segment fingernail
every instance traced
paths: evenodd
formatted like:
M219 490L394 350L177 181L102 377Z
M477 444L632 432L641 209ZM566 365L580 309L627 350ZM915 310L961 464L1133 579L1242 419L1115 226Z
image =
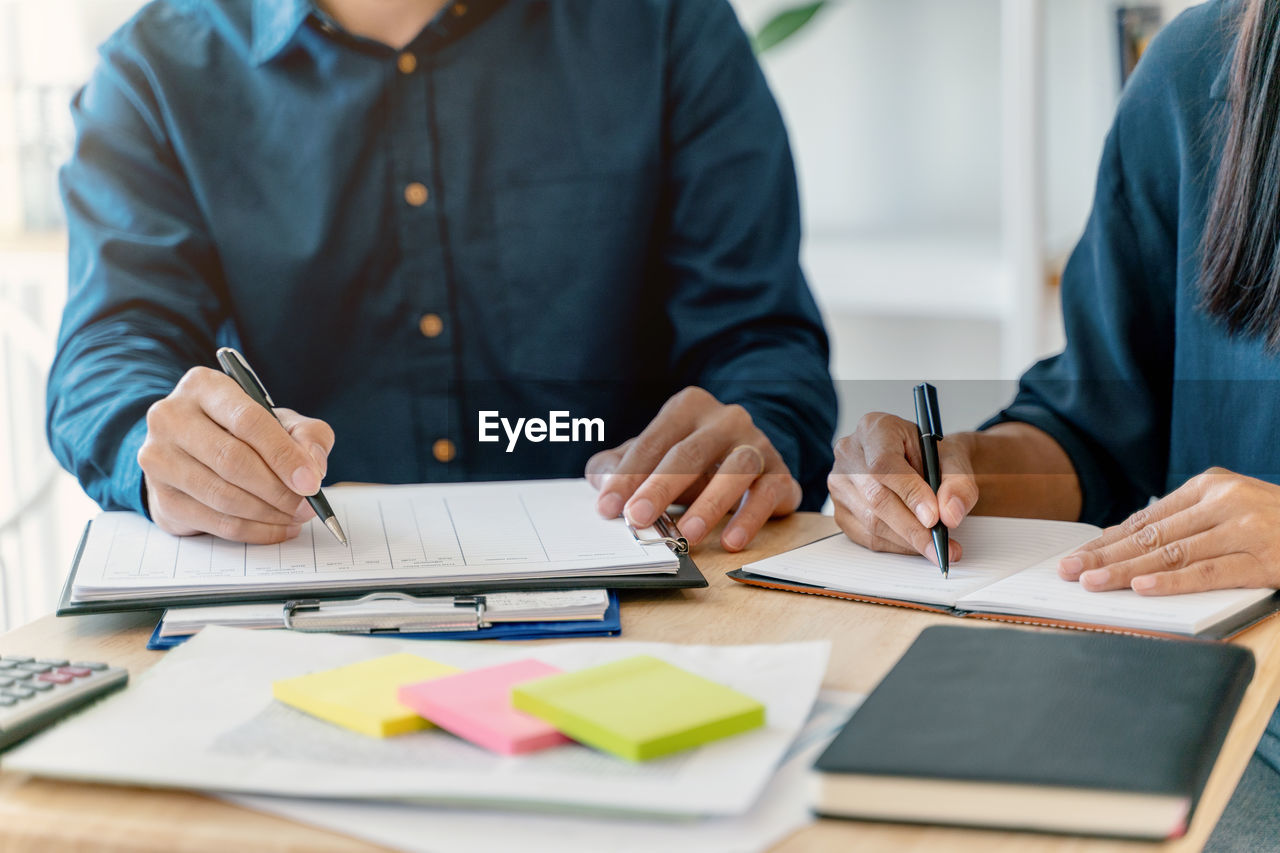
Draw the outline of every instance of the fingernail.
M304 495L312 495L319 491L320 487L320 481L315 471L308 467L303 466L297 469L292 476L292 482L294 490L299 494Z
M1140 592L1145 591L1149 591L1155 588L1157 584L1157 578L1153 575L1146 575L1134 578L1131 583L1131 588L1136 591Z
M680 531L691 544L696 544L700 542L706 534L707 530L707 525L701 518L695 517L682 518L679 523L679 527Z
M916 515L921 524L927 527L931 527L932 518L928 508L923 502L916 505L915 512Z
M309 448L311 456L315 461L323 480L323 476L327 471L327 452L320 445L312 443Z
M725 548L731 551L737 551L742 549L746 543L747 536L746 531L740 528L732 528L725 534L724 541Z
M624 502L621 496L616 493L607 493L602 495L598 502L598 509L601 515L606 518L613 519L617 518L621 513Z
M1063 558L1060 562L1060 572L1070 578L1077 578L1083 570L1083 561L1078 557L1073 555Z
M658 514L654 509L653 504L647 499L642 498L633 502L626 510L628 519L633 526L646 527L652 524L656 519Z
M1105 569L1096 569L1083 573L1080 577L1081 583L1088 587L1096 588L1100 588L1106 585L1110 579L1110 572Z
M966 512L964 504L959 498L954 497L947 503L953 519L962 520Z

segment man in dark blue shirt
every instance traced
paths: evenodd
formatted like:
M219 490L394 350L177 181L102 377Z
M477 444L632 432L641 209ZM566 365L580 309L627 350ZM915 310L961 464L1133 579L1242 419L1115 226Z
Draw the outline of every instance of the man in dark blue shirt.
M782 121L735 16L723 0L157 0L104 44L100 67L73 103L78 143L61 179L70 228L70 292L49 389L49 435L56 454L103 507L141 510L174 534L204 531L250 542L280 541L294 534L321 479L402 482L589 475L601 489L600 511L648 524L670 501L692 503L683 528L696 541L728 513L723 545L741 549L768 517L821 503L835 413L824 330L798 265L799 222L794 172ZM216 345L239 346L281 405L285 431L211 366ZM509 435L499 424L554 420L556 411L604 425L561 445L537 428Z

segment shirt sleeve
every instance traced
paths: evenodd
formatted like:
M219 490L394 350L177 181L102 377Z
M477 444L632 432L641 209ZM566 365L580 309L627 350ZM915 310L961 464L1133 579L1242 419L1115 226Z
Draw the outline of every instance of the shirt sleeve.
M148 82L148 72L118 43L109 43L94 77L71 102L77 137L72 157L59 175L69 232L68 297L47 392L47 431L54 454L103 508L146 511L142 474L136 456L146 436L145 414L150 404L168 394L191 366L212 363L215 332L226 316L218 259L175 152L167 144L162 112Z
M818 509L826 497L825 480L831 466L836 402L828 367L828 339L799 265L800 218L795 172L783 122L743 30L726 0L677 0L671 3L666 132L668 163L662 254L668 277L667 311L674 332L673 369L681 383L704 387L723 402L742 404L776 447L805 491L804 509Z
M1067 343L1063 353L1036 364L1022 376L1013 404L981 428L1009 421L1026 422L1048 433L1064 448L1075 467L1083 493L1082 521L1102 525L1116 524L1164 491L1168 458L1174 361L1175 297L1177 277L1176 212L1178 157L1166 141L1177 137L1168 126L1168 93L1157 58L1131 80L1104 149L1092 211L1085 232L1065 268L1061 291Z

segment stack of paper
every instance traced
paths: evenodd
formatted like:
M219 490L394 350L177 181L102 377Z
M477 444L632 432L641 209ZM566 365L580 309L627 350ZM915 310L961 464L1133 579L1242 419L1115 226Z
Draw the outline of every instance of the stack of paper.
M741 815L753 806L811 709L826 667L828 643L733 647L629 643L563 643L537 647L538 659L568 673L645 654L741 693L766 707L766 726L642 764L630 764L576 743L516 757L498 755L434 728L389 739L371 738L319 720L271 699L271 683L394 653L408 653L458 669L473 670L528 658L528 648L231 629L214 626L171 653L125 691L43 733L6 756L5 768L40 775L115 783L322 798L438 802L459 805L571 809L598 812L680 816Z
M165 533L141 515L119 512L103 513L92 522L76 566L71 597L73 603L170 599L215 599L231 593L270 596L278 590L304 588L315 592L396 588L411 584L437 584L643 574L676 574L680 561L666 544L642 544L622 519L601 519L596 509L597 491L582 479L512 483L448 484L377 487L341 487L325 490L351 545L341 546L317 519L306 525L298 538L279 545L244 545L207 536L177 537Z

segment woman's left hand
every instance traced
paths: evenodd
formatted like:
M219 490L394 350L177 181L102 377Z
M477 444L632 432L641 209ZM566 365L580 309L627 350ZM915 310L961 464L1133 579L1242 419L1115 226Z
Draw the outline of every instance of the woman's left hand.
M1122 523L1105 530L1101 536L1059 562L1059 575L1066 580L1078 580L1087 590L1096 591L1130 588L1143 595L1165 595L1218 589L1280 587L1280 486L1220 469L1211 469Z

